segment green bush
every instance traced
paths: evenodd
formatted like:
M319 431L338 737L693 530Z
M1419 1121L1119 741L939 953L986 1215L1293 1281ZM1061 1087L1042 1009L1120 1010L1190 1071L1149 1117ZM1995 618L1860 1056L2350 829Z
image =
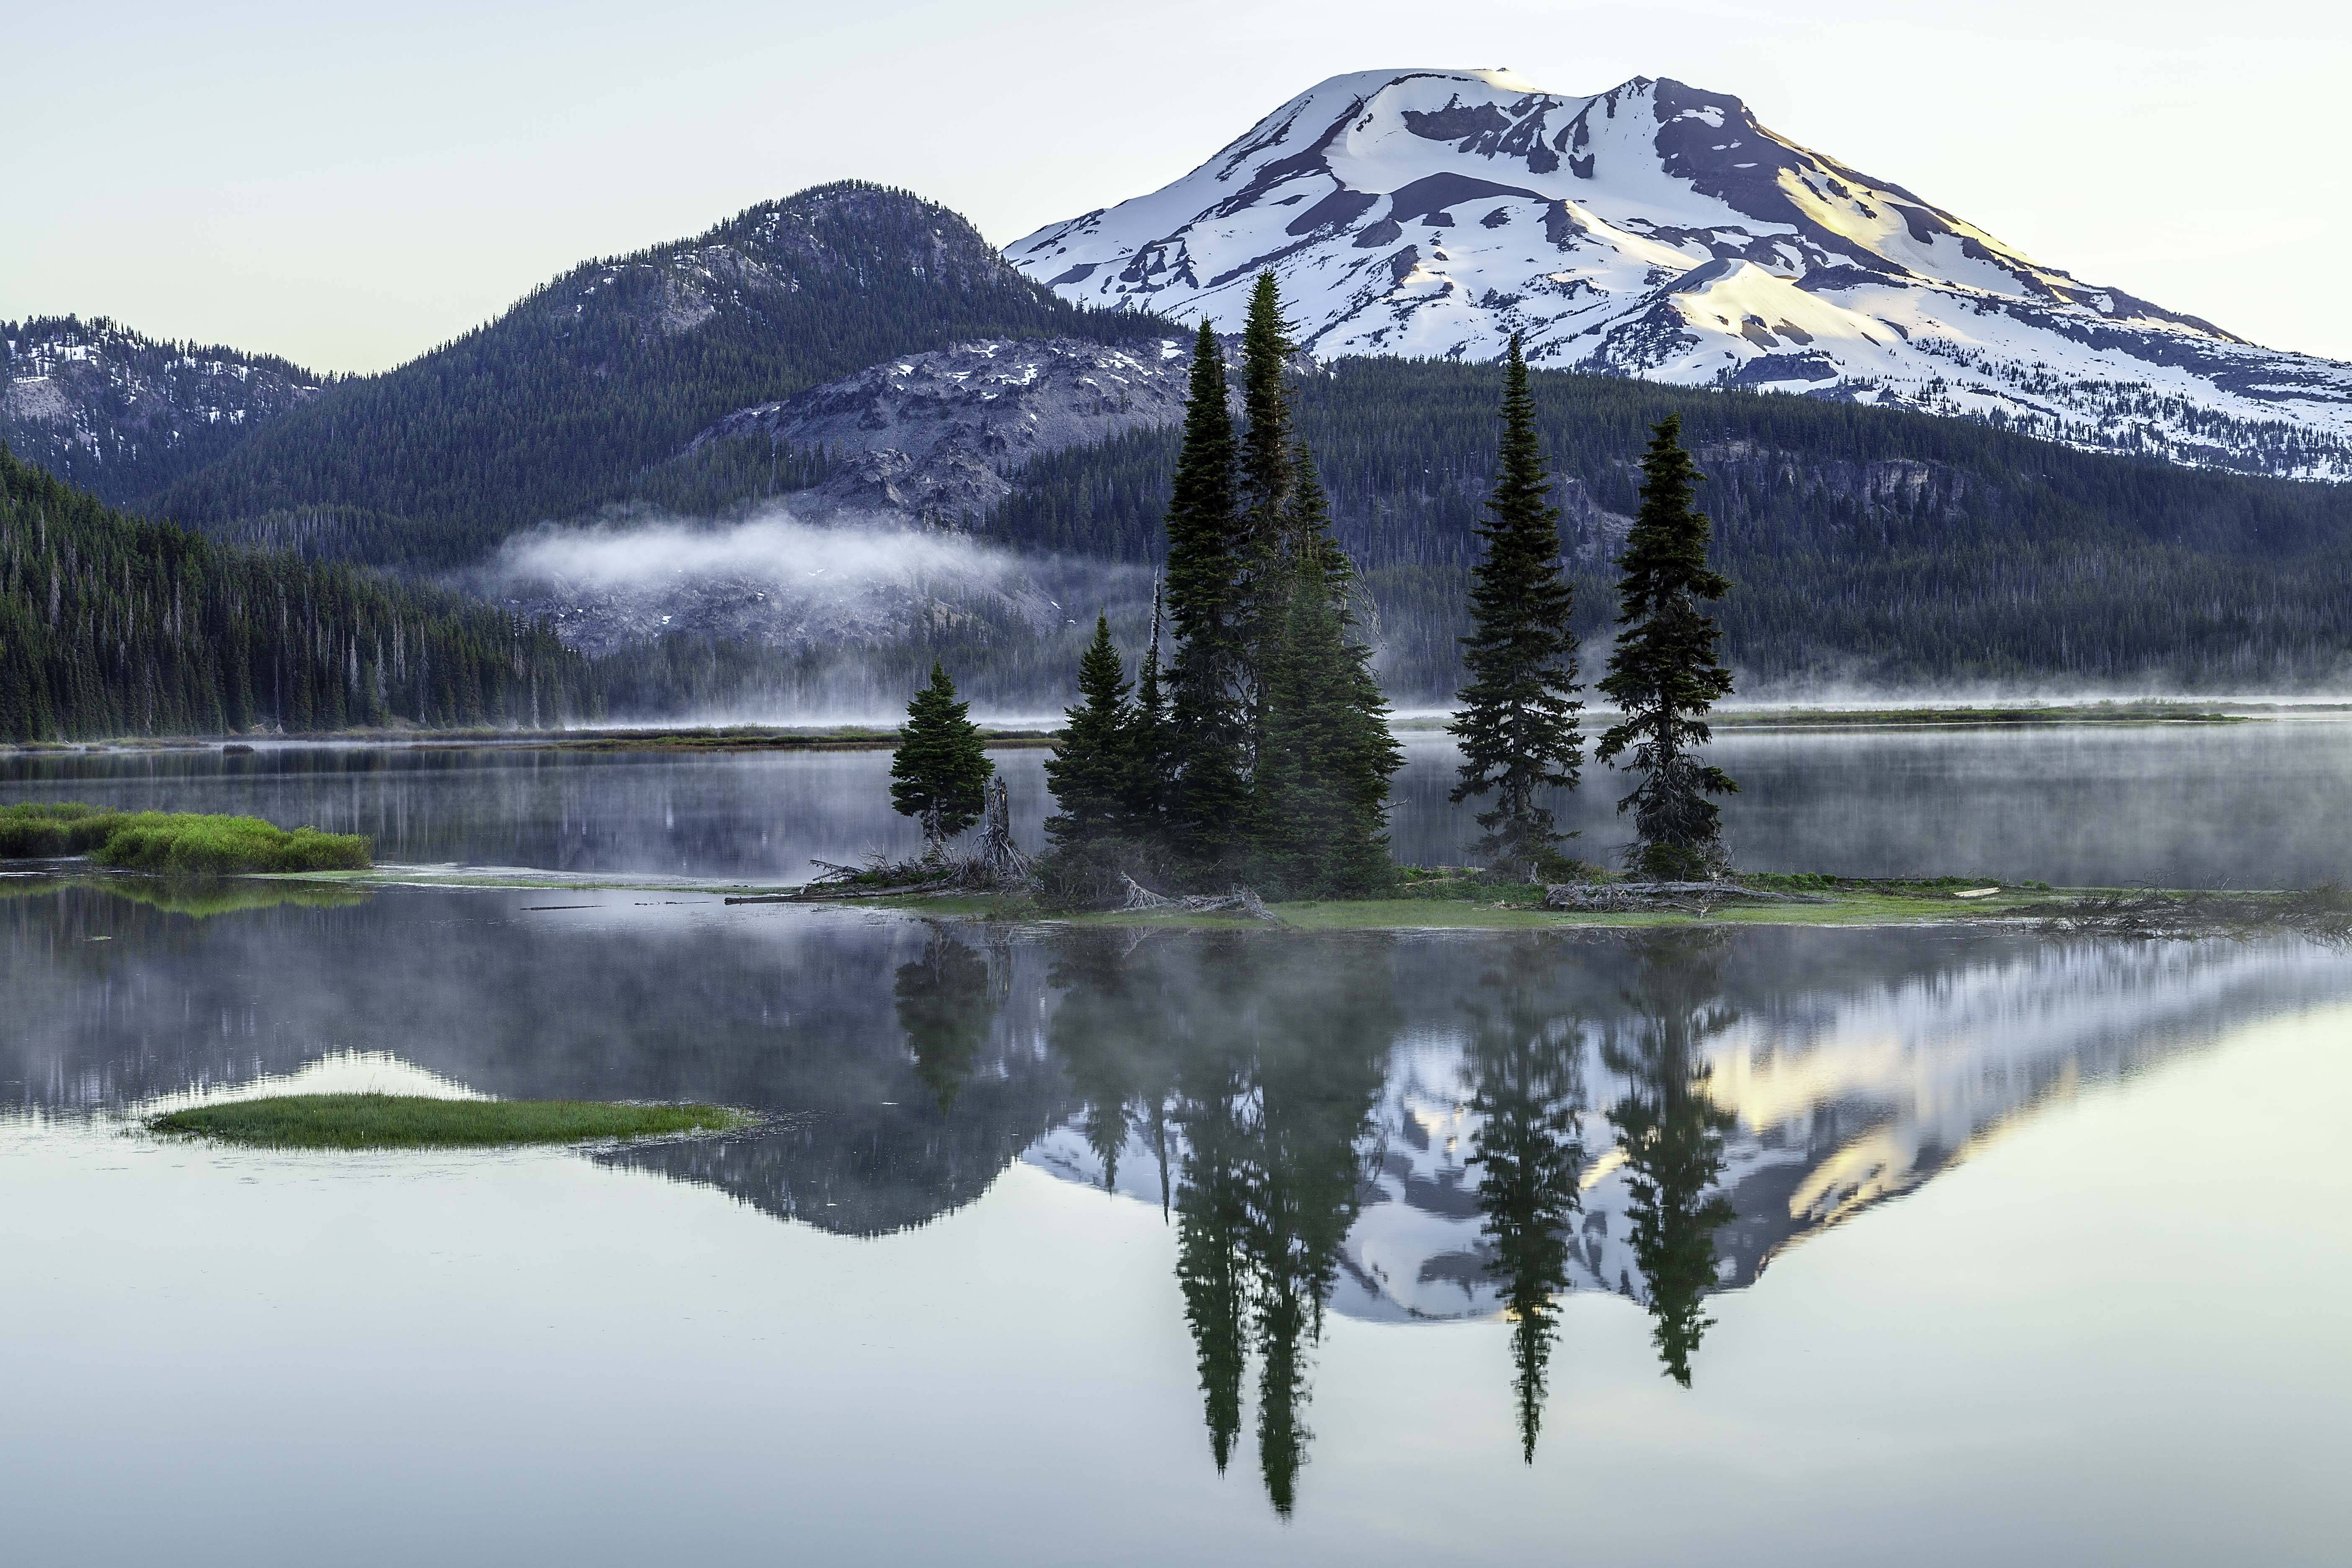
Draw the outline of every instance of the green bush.
M77 803L21 805L0 809L0 858L55 857L89 853L101 864L118 868L187 876L367 868L372 863L368 840L361 836L327 834L307 826L289 832L254 817L186 814L110 812Z
M123 815L79 803L27 803L0 808L0 858L53 858L86 853L102 844Z

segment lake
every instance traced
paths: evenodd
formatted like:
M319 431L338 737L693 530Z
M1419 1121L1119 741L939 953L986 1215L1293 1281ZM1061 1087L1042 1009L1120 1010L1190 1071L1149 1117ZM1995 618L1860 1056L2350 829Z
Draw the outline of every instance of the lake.
M98 1563L646 1562L724 1554L860 1563L1381 1563L1571 1554L1657 1563L2339 1562L2334 1486L2352 1455L2352 1368L2336 1304L2352 1284L2352 1186L2336 1107L2352 1098L2352 955L2308 942L2062 940L2002 927L1343 933L992 925L646 889L253 889L242 900L115 879L0 877L0 1318L9 1367L0 1486L12 1559ZM1733 846L1748 865L2252 885L2346 876L2347 728L2313 723L2213 730L1727 736ZM12 759L1 795L241 810L379 834L385 859L775 879L892 839L877 752L671 757L295 752ZM362 1155L265 1153L146 1137L139 1115L209 1098L362 1086L428 1093L718 1100L774 1114L755 1132L616 1150ZM1460 840L1441 746L1421 742L1405 781L1400 852L1435 860ZM1614 827L1598 789L1576 809L1596 845ZM1039 754L1003 752L1019 802Z
M2294 720L2231 725L2112 725L1986 730L1884 730L1853 733L1726 730L1714 752L1743 787L1724 804L1727 843L1743 868L1861 876L1956 875L2072 885L2260 887L2352 879L2352 721ZM709 755L265 745L250 756L215 751L0 756L0 801L70 798L141 808L253 813L281 824L372 835L380 861L535 867L566 871L800 881L813 858L849 859L872 847L902 854L919 847L915 826L887 808L887 752L777 752ZM1408 732L1391 824L1396 857L1419 864L1462 863L1477 835L1470 807L1446 804L1457 757L1444 735ZM1585 857L1610 862L1630 837L1613 810L1623 775L1594 766L1581 790L1552 800L1563 827L1580 831ZM1021 837L1035 844L1048 806L1041 749L998 749Z

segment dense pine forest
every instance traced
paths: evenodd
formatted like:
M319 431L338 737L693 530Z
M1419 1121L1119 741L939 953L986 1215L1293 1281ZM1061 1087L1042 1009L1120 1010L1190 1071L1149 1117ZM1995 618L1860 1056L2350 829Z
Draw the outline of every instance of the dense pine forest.
M2039 679L2076 686L2165 682L2205 689L2268 688L2336 677L2352 645L2352 489L2225 476L2075 451L1971 423L1783 396L1706 391L1538 370L1532 376L1540 440L1558 477L1563 541L1586 639L1606 629L1608 566L1636 507L1640 457L1653 424L1674 413L1706 478L1696 499L1715 520L1716 563L1739 587L1722 610L1728 658L1744 680L1855 679L1894 686L1950 681ZM1361 358L1302 375L1296 402L1298 434L1317 453L1342 543L1360 564L1379 616L1382 679L1398 701L1434 700L1458 687L1468 574L1478 549L1475 530L1494 477L1497 367ZM1146 431L1038 460L982 531L1009 545L1131 561L1154 559L1176 458L1177 432Z
M717 418L898 355L985 336L1129 338L1160 324L1075 308L1019 275L957 214L898 190L846 181L754 207L698 237L582 266L545 285L497 320L387 374L341 381L265 426L218 464L141 500L143 510L232 541L298 548L307 555L430 571L469 565L515 530L620 498L636 471L671 457Z
M304 731L393 723L551 725L583 713L590 700L589 668L546 629L485 604L390 582L368 572L225 547L174 527L137 521L0 449L0 741L223 732L263 727Z

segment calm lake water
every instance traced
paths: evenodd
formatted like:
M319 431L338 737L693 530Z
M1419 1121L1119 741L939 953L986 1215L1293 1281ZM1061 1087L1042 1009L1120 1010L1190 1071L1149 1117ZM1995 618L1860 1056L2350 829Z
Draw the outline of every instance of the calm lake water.
M2336 1491L2352 1450L2352 1358L2337 1306L2352 1285L2352 1177L2337 1109L2352 1098L2352 954L2305 942L2058 941L2000 928L1351 934L991 926L653 891L257 890L249 900L117 879L0 877L0 1511L9 1561L265 1564L768 1560L892 1563L1394 1563L1588 1555L1630 1563L2341 1562ZM1909 870L1902 813L1936 824L1929 863L2108 880L2298 881L2343 875L2344 729L2316 725L2126 734L1747 737L1723 750L1751 789L1731 806L1744 860ZM893 830L864 800L883 766L874 753L696 759L306 754L14 763L6 794L240 808L383 834L387 858L782 878ZM139 1114L207 1097L365 1085L418 1092L721 1100L776 1113L759 1132L628 1150L357 1156L244 1152L145 1137ZM1419 746L1407 795L1433 844L1446 759ZM1797 803L1806 788L1839 801L1847 834Z
M1714 751L1743 789L1724 803L1727 841L1744 868L1864 876L1958 875L2070 884L2259 887L2352 879L2352 721L2310 720L2222 726L2120 726L2000 731L1928 730L1839 733L1726 731ZM280 823L373 835L380 860L799 881L814 858L851 859L871 847L907 852L919 844L914 825L888 810L887 752L777 752L707 756L298 747L233 757L204 752L0 757L0 800L75 798L139 808L249 812ZM1461 863L1476 836L1471 807L1447 805L1457 755L1443 735L1410 736L1391 826L1397 857L1417 864ZM1582 789L1554 801L1563 826L1582 832L1581 854L1610 861L1628 837L1614 811L1624 776L1595 766ZM998 750L1021 834L1034 844L1047 809L1041 750Z

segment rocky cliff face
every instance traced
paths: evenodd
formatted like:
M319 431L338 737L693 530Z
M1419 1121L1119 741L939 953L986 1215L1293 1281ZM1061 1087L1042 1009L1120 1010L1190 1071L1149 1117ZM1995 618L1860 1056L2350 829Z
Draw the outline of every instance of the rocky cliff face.
M0 437L20 457L115 502L164 481L226 450L250 433L319 394L323 378L283 360L220 347L161 342L100 317L86 321L69 315L0 323Z
M2036 261L1955 214L1769 132L1737 97L1641 77L1590 98L1546 92L1504 71L1400 70L1335 77L1285 104L1190 174L1161 190L1043 228L1008 247L1013 262L1073 301L1149 308L1237 330L1251 278L1271 268L1313 353L1492 359L1519 332L1534 363L1691 384L1724 384L1979 418L2094 450L2160 455L2179 462L2289 477L2352 478L2352 366L2249 344L2219 327Z

